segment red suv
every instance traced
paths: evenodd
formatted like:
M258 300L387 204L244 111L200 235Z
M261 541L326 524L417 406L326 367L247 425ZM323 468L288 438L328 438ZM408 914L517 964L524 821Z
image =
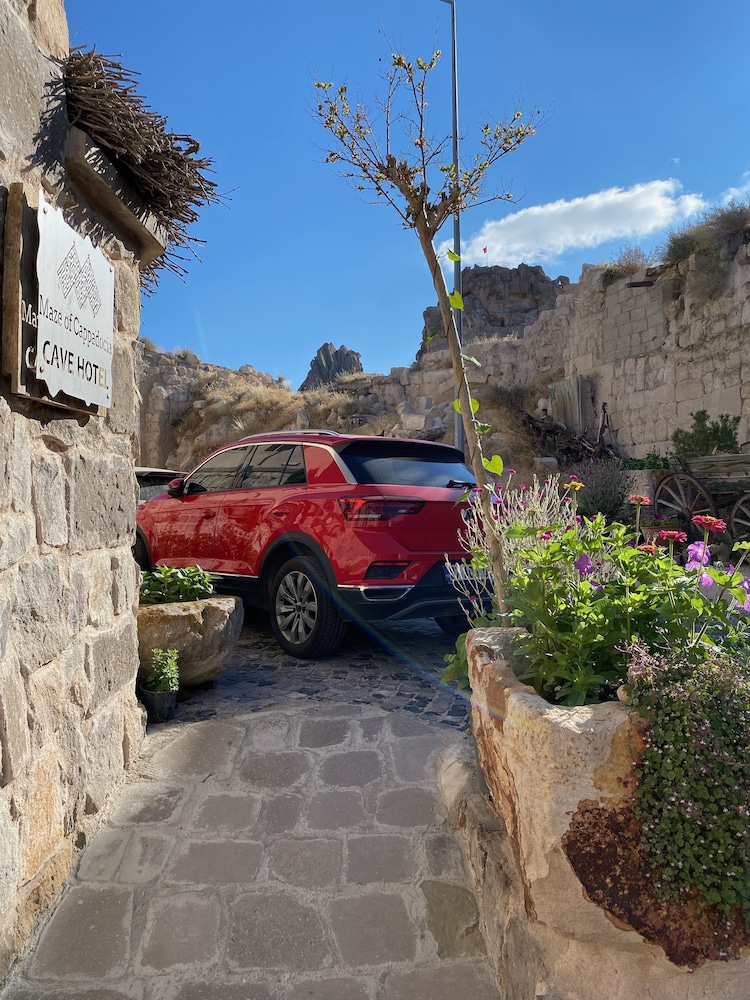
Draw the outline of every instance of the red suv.
M141 567L198 565L218 576L218 590L241 594L250 604L269 609L273 633L283 649L299 658L331 654L343 638L346 621L363 622L432 617L448 632L462 631L466 625L444 567L445 553L455 559L466 558L456 538L462 525L460 495L476 482L460 451L450 446L414 440L349 435L319 430L269 433L245 438L217 450L188 475L169 484L167 493L149 499L138 508L135 556Z

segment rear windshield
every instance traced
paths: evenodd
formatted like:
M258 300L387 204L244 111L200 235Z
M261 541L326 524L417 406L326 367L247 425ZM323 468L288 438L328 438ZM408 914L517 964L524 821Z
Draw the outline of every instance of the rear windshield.
M370 441L357 441L343 447L339 454L358 484L373 484L436 487L463 487L475 485L475 479L459 451L453 449L391 439L374 438Z

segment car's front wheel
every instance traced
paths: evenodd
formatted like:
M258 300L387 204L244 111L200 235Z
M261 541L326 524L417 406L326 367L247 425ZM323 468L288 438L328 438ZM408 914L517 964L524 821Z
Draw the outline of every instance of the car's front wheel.
M294 558L283 565L274 578L270 594L270 620L273 633L278 643L285 651L297 657L321 657L332 653L340 644L344 637L346 626L324 584L323 570L318 562L311 558L306 559Z

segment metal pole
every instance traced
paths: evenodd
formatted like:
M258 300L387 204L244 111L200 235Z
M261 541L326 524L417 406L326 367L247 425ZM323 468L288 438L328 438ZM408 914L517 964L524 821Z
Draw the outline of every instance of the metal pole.
M459 180L459 137L458 114L458 81L456 19L455 0L441 0L451 6L452 52L452 107L453 129L453 163L456 185ZM465 435L461 414L455 413L454 434L456 447L465 452ZM454 214L454 253L459 259L461 254L460 221L460 214L458 208ZM454 262L454 290L462 295L462 261L458 259ZM462 310L453 310L459 346L462 346ZM456 399L460 386L456 385Z

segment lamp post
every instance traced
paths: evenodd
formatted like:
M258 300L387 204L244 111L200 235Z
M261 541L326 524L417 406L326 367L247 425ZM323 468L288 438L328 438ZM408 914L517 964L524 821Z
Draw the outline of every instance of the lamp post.
M452 107L453 129L453 156L454 180L457 185L459 174L459 142L458 119L458 86L455 0L441 0L450 5L451 11L452 46ZM454 216L454 239L453 251L457 258L454 262L454 290L462 295L460 223L460 214L457 206ZM460 413L455 413L454 434L456 447L463 452L465 448L465 437L462 417ZM454 317L459 345L462 345L462 309L453 309ZM455 397L458 398L458 385Z

